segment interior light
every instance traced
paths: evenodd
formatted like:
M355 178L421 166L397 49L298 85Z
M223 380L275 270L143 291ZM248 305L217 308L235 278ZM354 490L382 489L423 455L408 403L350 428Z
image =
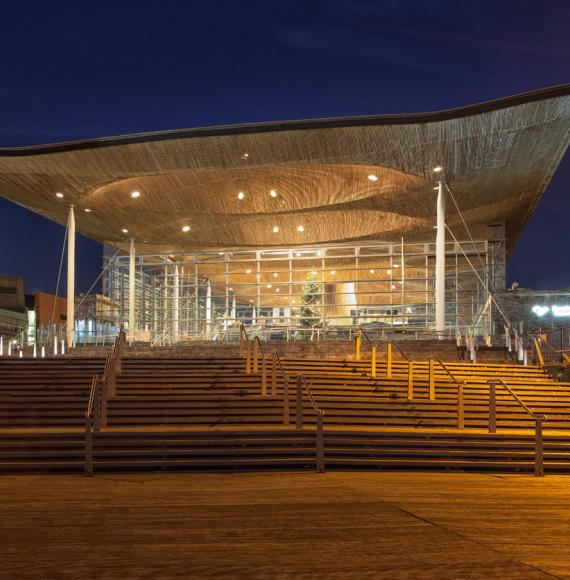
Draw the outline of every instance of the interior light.
M311 274L312 276L316 276L317 274L317 272L316 271L312 271Z
M391 275L392 274L392 270L388 269L387 272L387 274Z
M270 289L272 288L272 284L267 284L267 288Z
M251 298L249 302L252 303L255 301L252 299Z
M301 233L305 231L305 229L303 225L299 225L297 228L297 231Z
M435 167L434 167L433 171L437 173L441 172L443 170L442 166L437 166Z
M335 274L336 276L336 271L334 270L329 273L334 276Z
M245 152L241 155L241 159L245 160L249 158L249 154L246 152Z
M370 274L374 274L375 272L375 270L374 269L370 269Z
M322 254L322 252L321 251L317 251L316 254L317 256L321 256Z
M278 277L278 273L274 272L276 273L273 273L273 277L276 277L274 278Z
M131 197L133 198L137 198L141 196L139 195L141 195L139 191L134 191L131 193Z
M392 265L396 268L399 268L399 264L394 264Z
M239 200L243 200L245 196L244 192L243 191L239 191L241 192L238 192L237 197Z
M275 190L271 190L270 192L270 196L273 198L276 198L278 194L277 193Z
M278 226L274 226L272 229L273 233L277 233L279 232L279 228Z
M396 289L396 287L393 283L391 286L391 289Z
M60 192L58 192L55 194L57 198L61 198L60 199L64 197L64 194Z
M280 292L280 289L278 288L276 288L276 292Z
M368 179L373 182L376 182L378 179L377 175L371 174L369 176L368 174Z
M246 274L251 274L252 270L250 269L246 269Z
M128 233L128 229L125 229L125 228L121 230L123 234L124 232L125 234Z
M182 231L185 232L187 232L191 230L190 226L186 225L182 227Z
M296 300L292 300L292 304L295 304L296 302Z
M231 286L229 289L230 292L233 292L234 290Z
M87 208L85 208L84 211L85 212L89 213L90 211L91 213L91 209Z

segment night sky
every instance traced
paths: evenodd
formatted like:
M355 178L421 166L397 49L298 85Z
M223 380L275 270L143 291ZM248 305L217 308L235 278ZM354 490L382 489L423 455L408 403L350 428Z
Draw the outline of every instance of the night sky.
M465 105L567 82L570 59L570 3L566 0L359 0L332 0L136 1L20 1L3 3L0 24L0 146L28 145L138 132L222 124L338 116L428 111ZM509 263L508 280L538 289L570 287L569 249L570 245L570 157L566 156L515 250ZM25 276L27 290L55 291L64 228L0 198L0 272ZM80 236L78 242L78 292L87 290L100 271L102 247Z

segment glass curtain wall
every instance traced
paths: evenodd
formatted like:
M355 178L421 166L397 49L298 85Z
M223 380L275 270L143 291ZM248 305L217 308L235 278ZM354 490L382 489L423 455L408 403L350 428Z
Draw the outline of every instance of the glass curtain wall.
M434 288L435 284L435 243L402 243L320 246L286 249L233 250L164 255L156 254L137 254L135 284L136 334L139 340L169 343L200 340L238 340L240 324L266 339L324 339L345 338L358 327L373 331L407 333L432 331L435 320ZM488 288L503 289L505 284L504 244L502 239L446 243L446 324L450 336L469 327L480 335L493 334ZM103 293L108 299L111 319L126 326L129 314L129 255L107 256Z

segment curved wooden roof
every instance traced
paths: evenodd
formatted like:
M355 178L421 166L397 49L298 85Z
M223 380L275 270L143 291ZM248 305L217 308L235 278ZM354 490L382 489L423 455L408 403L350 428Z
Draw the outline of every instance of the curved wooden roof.
M487 226L503 221L506 225L508 250L512 248L568 147L570 124L570 84L457 109L421 114L375 116L256 124L169 131L20 148L0 148L0 195L58 222L65 223L68 205L75 204L78 231L96 241L122 245L131 237L149 249L171 252L223 247L288 246L369 239L432 241L435 215L435 166L441 165L473 235L487 237ZM456 210L450 202L448 222L460 238L466 237ZM132 198L131 191L140 191L140 197Z

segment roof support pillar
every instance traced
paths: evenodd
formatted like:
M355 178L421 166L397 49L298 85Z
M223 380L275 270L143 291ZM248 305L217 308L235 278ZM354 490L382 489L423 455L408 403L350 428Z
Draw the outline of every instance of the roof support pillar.
M131 342L134 338L136 320L135 297L136 272L135 267L135 242L133 237L130 241L129 262L129 300L128 323L130 338Z
M173 296L173 342L178 342L179 336L179 319L180 291L180 279L179 268L176 264L174 271Z
M445 339L445 202L443 186L443 181L438 181L436 232L436 254L435 277L435 331L440 339Z
M74 322L74 318L75 310L74 306L75 294L75 227L74 206L70 205L67 224L68 233L67 231L67 302L66 341L68 349L73 348L75 327Z
M206 308L206 339L211 341L212 335L212 294L211 283L209 279L207 281Z

